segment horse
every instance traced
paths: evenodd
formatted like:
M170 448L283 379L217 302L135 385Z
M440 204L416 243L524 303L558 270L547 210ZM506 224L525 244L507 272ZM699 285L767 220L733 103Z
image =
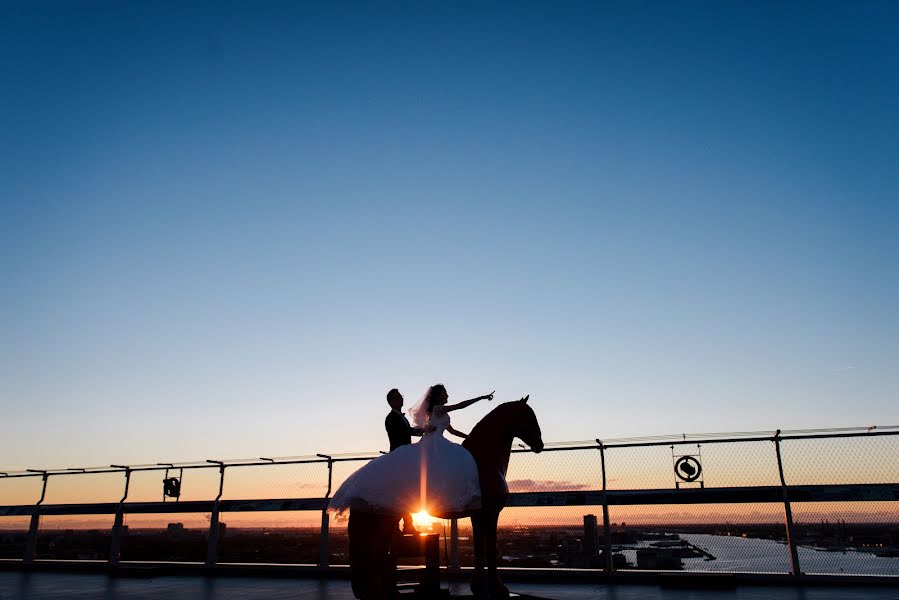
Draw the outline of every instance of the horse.
M450 518L471 517L474 545L475 567L470 584L475 598L508 598L510 593L497 574L497 527L499 514L506 505L509 495L506 477L513 439L519 438L537 454L544 448L540 427L534 412L528 404L528 396L520 400L503 403L496 407L477 424L462 444L472 455L477 466L481 491L481 508L470 512L439 516ZM400 515L383 515L351 508L348 526L350 562L354 595L359 599L374 600L385 597L385 590L395 590L395 569L387 560L392 536L395 532Z

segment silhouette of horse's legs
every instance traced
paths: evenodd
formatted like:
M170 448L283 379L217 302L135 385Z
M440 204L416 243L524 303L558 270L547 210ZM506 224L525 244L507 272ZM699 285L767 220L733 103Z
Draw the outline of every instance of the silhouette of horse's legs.
M367 600L381 600L390 596L395 592L395 578L388 556L392 535L396 529L396 518L351 510L348 526L352 590L356 598Z
M491 598L509 598L509 590L502 582L499 577L497 571L497 532L499 512L496 511L484 512L484 529L488 587Z
M509 598L508 588L501 581L497 572L497 526L499 513L495 511L483 510L472 515L473 538L475 554L475 568L471 583L471 589L476 598Z
M474 511L471 516L475 568L470 583L471 590L476 598L486 598L488 593L485 567L485 540L483 520L483 515L482 511Z

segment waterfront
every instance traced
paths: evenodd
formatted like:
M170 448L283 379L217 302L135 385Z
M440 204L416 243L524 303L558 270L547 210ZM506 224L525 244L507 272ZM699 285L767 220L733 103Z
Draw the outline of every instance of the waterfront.
M789 554L785 544L780 541L748 537L693 533L681 533L678 537L686 542L703 550L714 556L714 560L698 557L682 559L682 570L693 572L763 573L786 573L790 571ZM844 573L874 575L899 576L899 557L881 557L869 552L862 552L848 548L839 550L824 550L800 545L798 549L801 567L805 574L840 574ZM646 541L620 550L632 567L637 565L637 548L648 547L651 542Z
M714 562L691 559L685 560L685 570L759 572L763 567L774 566L776 572L789 572L789 557L785 544L769 540L704 534L684 534L680 536L689 542L707 550L718 558ZM855 573L899 576L899 558L877 556L870 552L862 552L850 548L826 550L800 545L798 550L803 572L811 574Z

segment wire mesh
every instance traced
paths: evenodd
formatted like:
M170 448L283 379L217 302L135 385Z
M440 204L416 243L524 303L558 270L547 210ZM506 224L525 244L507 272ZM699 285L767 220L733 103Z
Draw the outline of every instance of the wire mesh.
M209 514L185 513L166 513L162 514L125 514L125 526L121 542L121 561L150 561L201 562L205 561L208 546Z
M674 487L674 475L671 449L667 446L651 446L645 447L610 448L606 450L606 467L607 489L612 490L637 489L665 489Z
M609 490L660 489L669 489L677 487L723 487L779 485L775 448L771 441L741 441L706 444L680 443L660 446L614 447L606 449L607 486ZM674 467L681 457L692 457L701 469L694 482L689 482L679 476Z
M26 505L36 503L40 497L42 485L42 479L39 475L34 477L4 477L0 478L0 506Z
M332 495L349 476L369 462L369 459L354 461L342 461L333 463L333 472L332 476L333 480L332 491ZM324 476L324 481L327 482L327 472Z
M123 473L75 473L77 474L53 475L48 478L45 504L68 504L118 502L123 495L125 478Z
M349 565L349 538L345 522L336 527L332 527L329 533L328 546L328 551L329 565Z
M35 553L36 558L58 560L106 560L109 556L113 515L67 515L63 516L41 516Z
M899 483L899 436L885 436L782 440L781 445L785 479L788 485L845 484L870 483Z
M262 499L285 498L308 498L323 497L327 489L327 464L323 462L279 465L280 464L250 466L231 466L226 469L224 485L223 499Z
M529 568L601 569L598 547L594 536L587 538L583 533L588 529L594 535L597 530L596 523L590 528L585 528L584 516L601 514L601 507L578 506L574 507L517 507L504 509L500 515L497 532L498 562L501 566ZM464 555L466 561L472 559L467 551ZM602 523L601 516L597 522Z
M169 476L174 477L180 476L181 484L179 501L192 500L212 500L217 496L219 487L219 468L184 469L182 473L177 469L169 470ZM128 496L126 502L174 502L176 498L165 498L163 492L163 480L166 476L166 470L136 471L132 473ZM124 485L124 473L119 475Z
M29 517L0 517L0 559L21 559L25 550L27 533L30 521Z
M598 450L572 450L549 452L540 454L530 453L515 453L511 455L506 479L511 492L573 491L584 490L596 490L601 488L601 458Z
M321 537L320 520L320 513L316 511L284 511L275 513L221 513L217 553L218 563L317 564L319 557L319 546Z
M783 505L773 503L755 504L722 504L631 506L614 506L610 508L611 537L619 569L707 572L754 573L789 573L789 554L786 547Z
M802 571L811 574L847 574L899 576L899 502L805 502L792 504L794 527Z
M779 477L777 469L776 452L772 441L752 441L748 442L718 443L701 445L698 449L703 469L701 478L706 487L769 486L779 485ZM687 450L692 451L692 446L680 447L680 451ZM678 453L679 447L675 446L674 451Z

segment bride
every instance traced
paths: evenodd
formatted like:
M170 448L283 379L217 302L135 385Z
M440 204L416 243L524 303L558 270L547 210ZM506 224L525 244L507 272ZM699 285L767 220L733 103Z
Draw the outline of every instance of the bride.
M446 439L442 434L446 431L463 438L468 436L452 427L449 413L471 405L481 400L493 400L493 393L454 404L447 404L449 396L443 384L432 385L410 412L412 424L426 432L417 443L406 445L371 461L352 474L339 488L329 503L328 511L340 515L351 509L395 515L424 511L430 515L446 517L480 508L480 487L476 463L467 449Z

